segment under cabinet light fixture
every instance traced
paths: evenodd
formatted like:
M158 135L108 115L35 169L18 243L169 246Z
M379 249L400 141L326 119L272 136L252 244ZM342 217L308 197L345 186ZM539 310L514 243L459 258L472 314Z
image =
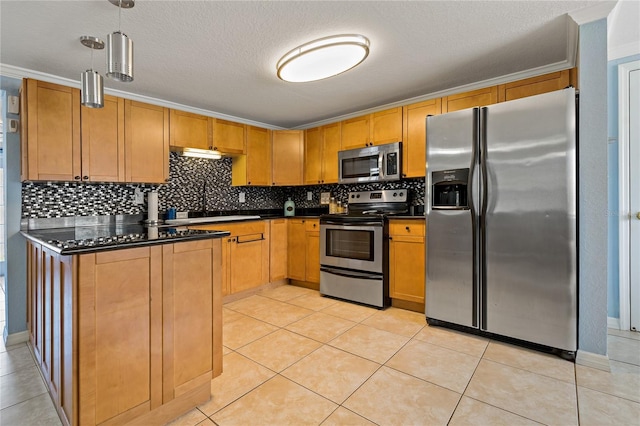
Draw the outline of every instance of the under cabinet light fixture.
M119 26L118 31L108 34L107 39L107 67L106 76L112 79L123 82L130 82L134 80L133 71L133 42L128 36L120 31L121 19L121 14L122 8L128 9L133 8L135 4L135 0L107 0L111 3L119 7Z
M92 49L91 52L91 68L82 73L81 74L81 105L91 108L102 108L104 105L104 89L103 78L98 72L93 70L93 50L100 50L104 48L104 42L97 37L89 36L82 36L80 39L81 44Z
M211 159L220 159L223 155L218 151L212 150L208 150L192 148L171 148L181 156L185 157L189 157Z
M362 62L368 56L370 43L366 37L356 34L346 34L326 37L309 42L293 49L284 55L277 63L277 76L284 81L293 82L307 82L320 80L340 74L353 68Z

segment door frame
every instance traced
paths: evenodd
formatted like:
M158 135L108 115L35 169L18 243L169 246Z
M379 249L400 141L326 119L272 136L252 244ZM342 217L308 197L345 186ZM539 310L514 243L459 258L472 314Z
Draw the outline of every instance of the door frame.
M630 270L630 224L631 216L629 199L630 193L630 138L629 113L630 105L628 96L630 88L629 73L633 70L640 69L640 60L637 60L618 65L618 137L619 147L618 151L619 169L619 296L620 330L629 330L631 321L630 300L631 281Z

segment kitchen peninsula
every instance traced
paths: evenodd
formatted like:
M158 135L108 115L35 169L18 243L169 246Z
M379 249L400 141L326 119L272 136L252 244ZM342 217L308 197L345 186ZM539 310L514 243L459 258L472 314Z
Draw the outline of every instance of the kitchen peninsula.
M27 240L28 326L31 347L63 424L163 424L211 398L211 380L222 373L222 348L221 239L230 233L222 231L200 231L177 228L147 228L138 224L103 222L90 225L22 231Z

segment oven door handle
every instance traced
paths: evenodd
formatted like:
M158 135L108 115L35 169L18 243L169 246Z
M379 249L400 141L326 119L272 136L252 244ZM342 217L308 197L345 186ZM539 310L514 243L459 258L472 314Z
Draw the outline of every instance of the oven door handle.
M383 276L379 275L375 275L363 273L349 273L346 271L339 271L335 269L321 267L321 271L329 273L334 275L341 276L349 278L363 279L374 280L381 280Z
M349 226L351 227L360 226L378 226L382 227L383 225L379 221L361 222L348 222L336 221L328 219L327 220L323 220L319 223L323 224L330 225Z

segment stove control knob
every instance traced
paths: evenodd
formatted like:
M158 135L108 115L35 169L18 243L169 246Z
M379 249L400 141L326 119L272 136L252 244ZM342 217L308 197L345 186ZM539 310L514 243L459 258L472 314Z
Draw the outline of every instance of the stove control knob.
M393 197L397 197L398 194L395 192L393 193Z
M355 198L355 195L353 194L352 193L351 198Z
M400 192L399 195L401 198L403 196L403 192Z
M356 194L356 198L360 198L360 197L359 193L357 196Z

